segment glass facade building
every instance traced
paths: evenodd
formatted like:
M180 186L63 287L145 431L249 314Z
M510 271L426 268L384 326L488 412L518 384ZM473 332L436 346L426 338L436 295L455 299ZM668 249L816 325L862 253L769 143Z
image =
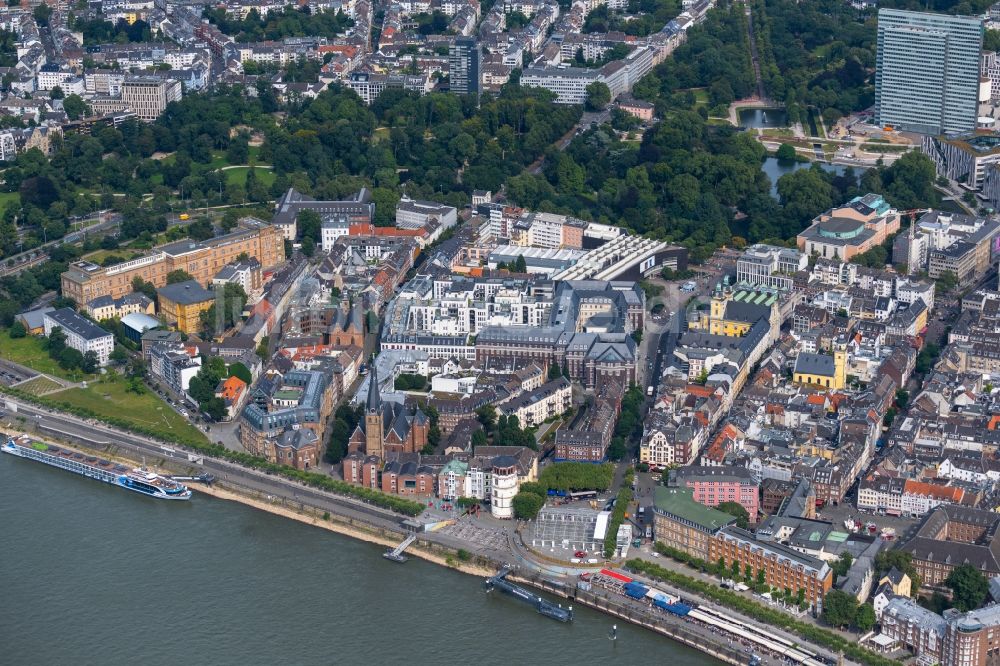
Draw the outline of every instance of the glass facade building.
M881 126L933 135L974 130L976 126L983 31L982 21L978 18L888 9L881 9L878 15L875 122Z
M474 94L478 96L481 91L481 52L477 40L473 37L458 37L450 47L449 52L449 71L450 91L459 94Z

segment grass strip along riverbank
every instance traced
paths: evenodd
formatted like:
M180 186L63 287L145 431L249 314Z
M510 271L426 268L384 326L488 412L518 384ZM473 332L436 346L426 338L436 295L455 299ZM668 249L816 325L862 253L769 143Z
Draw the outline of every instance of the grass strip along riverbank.
M223 445L209 443L205 440L199 441L189 437L165 437L163 432L152 428L147 428L125 419L99 414L86 408L40 397L9 387L0 387L0 392L30 403L57 410L85 419L94 419L132 433L164 441L170 444L183 446L203 455L223 460L256 470L290 479L321 490L358 499L407 516L418 516L425 508L423 504L345 482L319 473L300 470L284 465L279 465L250 454L226 449Z
M899 662L870 651L847 638L812 624L798 620L781 611L753 601L733 592L663 567L657 564L638 559L631 559L624 564L628 569L671 584L681 589L694 593L767 624L783 628L811 642L836 651L842 651L845 657L868 666L893 666Z

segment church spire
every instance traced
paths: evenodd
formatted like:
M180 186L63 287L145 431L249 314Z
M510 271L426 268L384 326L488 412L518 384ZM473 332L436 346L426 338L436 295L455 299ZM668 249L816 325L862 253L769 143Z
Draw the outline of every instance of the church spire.
M370 370L369 383L366 408L369 413L374 413L381 410L381 398L378 384L378 380L375 360L373 355L370 362Z

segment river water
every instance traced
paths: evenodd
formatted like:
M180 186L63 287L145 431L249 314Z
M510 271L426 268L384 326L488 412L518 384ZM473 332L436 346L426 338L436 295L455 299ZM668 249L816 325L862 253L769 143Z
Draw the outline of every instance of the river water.
M478 579L414 559L400 565L381 558L382 548L232 503L196 494L189 503L154 500L34 462L0 454L0 663L9 666L45 664L241 665L384 664L611 664L668 663L672 666L698 666L718 663L707 656L627 623L619 623L617 642L607 639L613 618L579 606L573 623L560 624L509 598L482 592Z

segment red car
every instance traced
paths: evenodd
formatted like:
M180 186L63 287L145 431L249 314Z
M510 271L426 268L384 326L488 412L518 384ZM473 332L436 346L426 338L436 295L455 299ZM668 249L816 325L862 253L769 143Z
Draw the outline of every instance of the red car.
M576 551L573 555L577 558L581 558L586 557L587 553L583 551Z

